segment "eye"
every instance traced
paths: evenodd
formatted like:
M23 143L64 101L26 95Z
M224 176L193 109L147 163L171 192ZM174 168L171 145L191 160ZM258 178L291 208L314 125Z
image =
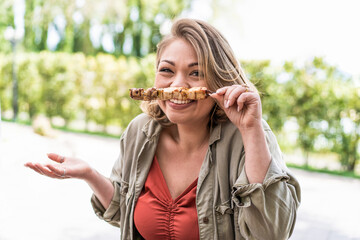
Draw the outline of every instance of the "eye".
M160 68L159 72L172 73L174 72L170 69L165 67L161 68Z
M190 73L192 74L189 75L196 76L198 77L199 76L199 72L200 71L196 70Z
M193 73L192 71L190 75L193 76L203 78L204 76L203 72L202 72L198 70L194 70Z

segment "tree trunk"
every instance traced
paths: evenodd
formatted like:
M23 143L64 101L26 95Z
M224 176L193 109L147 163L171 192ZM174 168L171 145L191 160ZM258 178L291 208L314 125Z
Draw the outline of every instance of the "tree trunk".
M305 157L304 160L305 160L304 164L306 168L309 166L309 152L307 151L305 151L304 156Z

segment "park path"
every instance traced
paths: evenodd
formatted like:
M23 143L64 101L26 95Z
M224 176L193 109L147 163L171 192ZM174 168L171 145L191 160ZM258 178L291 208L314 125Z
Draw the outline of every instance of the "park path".
M0 240L104 240L119 239L120 235L119 230L98 219L92 211L90 203L91 189L84 183L77 180L59 180L49 179L37 174L24 167L23 164L28 161L46 162L46 153L54 152L69 156L75 156L85 159L101 173L108 176L118 153L118 140L116 139L61 132L54 138L43 137L33 133L31 127L7 122L3 122L0 127ZM316 173L310 173L305 171L292 169L301 183L302 191L302 203L299 209L297 223L291 240L360 240L360 180L351 179Z

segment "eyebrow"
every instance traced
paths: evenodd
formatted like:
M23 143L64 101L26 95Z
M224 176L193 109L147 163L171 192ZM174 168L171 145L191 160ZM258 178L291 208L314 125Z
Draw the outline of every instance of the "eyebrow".
M166 62L174 66L175 66L175 63L172 61L168 60L164 59L166 60L161 60L160 63L162 62ZM191 67L199 65L198 62L193 62L195 63L191 63L187 66L190 67Z

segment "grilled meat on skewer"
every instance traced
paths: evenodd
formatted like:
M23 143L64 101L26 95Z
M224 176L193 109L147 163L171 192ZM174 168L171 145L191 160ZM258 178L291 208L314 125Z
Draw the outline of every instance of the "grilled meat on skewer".
M147 89L139 88L134 88L130 89L130 97L136 100L150 101L151 100L167 100L171 99L186 100L201 100L206 98L213 92L204 87L195 87L191 88L179 87L171 87L167 88L151 88Z

